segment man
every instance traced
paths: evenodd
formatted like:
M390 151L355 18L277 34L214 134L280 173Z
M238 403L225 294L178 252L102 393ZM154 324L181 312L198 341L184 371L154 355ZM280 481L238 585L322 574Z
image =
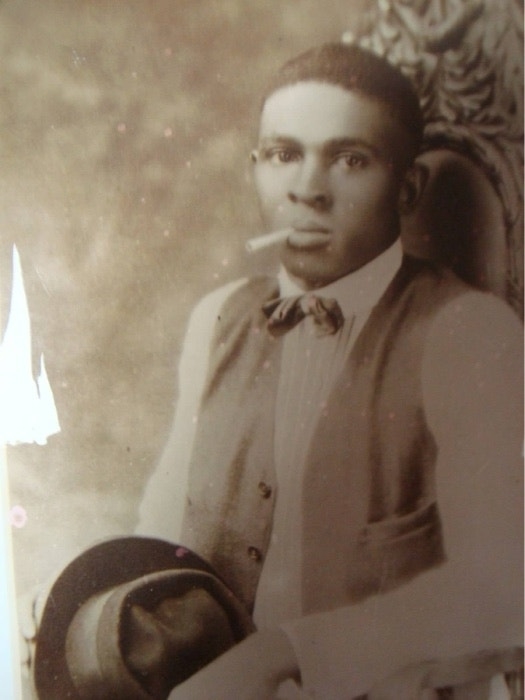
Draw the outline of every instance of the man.
M399 241L400 216L414 207L424 184L425 170L415 162L423 128L418 103L407 81L387 63L355 47L333 43L310 51L285 65L269 89L262 109L258 149L253 153L255 181L267 229L288 231L279 249L282 266L278 279L258 278L233 283L205 298L192 314L180 366L180 393L173 431L141 504L140 532L182 542L210 561L253 614L259 631L172 692L169 698L263 698L292 696L297 682L307 698L353 698L380 687L383 679L420 662L509 647L520 642L520 548L521 331L510 310L494 297L474 291L438 266L403 255Z

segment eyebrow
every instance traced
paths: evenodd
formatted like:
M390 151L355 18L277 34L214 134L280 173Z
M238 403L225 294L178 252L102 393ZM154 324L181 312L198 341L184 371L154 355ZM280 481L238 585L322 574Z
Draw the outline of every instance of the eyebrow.
M301 142L295 138L282 135L272 135L264 138L260 140L259 145L263 148L267 147L271 145L282 145L293 146L299 149L304 148Z
M362 139L350 138L344 137L346 138L333 139L323 144L323 150L328 153L332 154L349 149L359 148L367 151L376 157L380 158L383 154L380 148L373 144Z

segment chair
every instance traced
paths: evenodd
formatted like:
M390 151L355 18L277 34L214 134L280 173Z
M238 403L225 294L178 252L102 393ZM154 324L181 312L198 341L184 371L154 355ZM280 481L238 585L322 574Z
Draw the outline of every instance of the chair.
M474 287L491 292L504 299L523 317L523 5L517 0L507 0L504 6L491 0L427 0L421 3L402 0L378 0L355 28L343 34L343 41L354 42L387 58L411 78L418 92L425 119L424 148L419 160L428 170L427 185L418 207L402 221L402 238L405 250L413 255L443 262ZM494 698L523 698L523 653L521 649L507 649L456 659L430 662L403 669L387 679L366 696L369 700L475 700Z

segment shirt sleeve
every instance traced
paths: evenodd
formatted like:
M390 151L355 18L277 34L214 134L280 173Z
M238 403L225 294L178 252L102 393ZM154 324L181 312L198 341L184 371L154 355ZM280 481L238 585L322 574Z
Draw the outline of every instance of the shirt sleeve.
M161 458L149 479L139 509L139 521L135 531L140 535L156 537L176 542L180 535L187 489L189 465L198 417L200 402L208 367L209 349L219 311L228 297L246 281L241 279L221 287L202 299L192 312L184 341L178 370L179 392L173 423Z
M363 603L304 617L283 626L291 641L299 663L304 689L314 698L354 697L366 693L378 682L406 666L432 659L453 658L487 649L500 649L522 644L522 519L523 349L521 324L504 302L485 294L471 291L448 305L433 322L425 347L422 376L425 413L439 449L436 470L437 498L442 521L446 554L445 563L422 574L398 589L366 599Z

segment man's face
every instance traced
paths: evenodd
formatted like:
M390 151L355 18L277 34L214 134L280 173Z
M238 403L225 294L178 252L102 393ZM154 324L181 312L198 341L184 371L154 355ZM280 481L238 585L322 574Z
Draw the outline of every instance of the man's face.
M323 286L363 266L389 247L398 235L398 201L403 175L399 155L407 138L402 129L389 115L386 107L378 101L335 85L316 82L304 82L279 89L268 98L262 112L255 177L264 222L270 231L290 227L291 233L281 249L281 259L291 276L306 290Z

